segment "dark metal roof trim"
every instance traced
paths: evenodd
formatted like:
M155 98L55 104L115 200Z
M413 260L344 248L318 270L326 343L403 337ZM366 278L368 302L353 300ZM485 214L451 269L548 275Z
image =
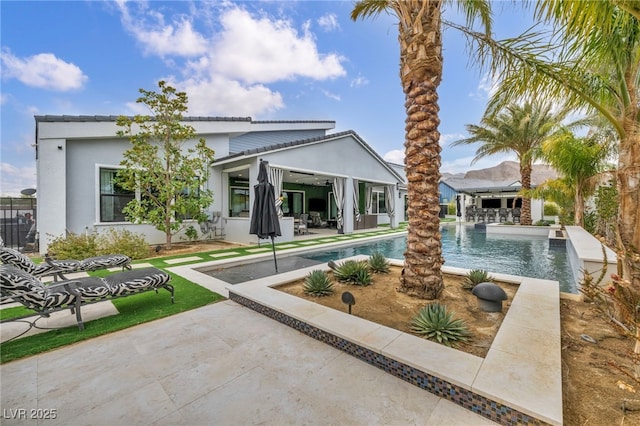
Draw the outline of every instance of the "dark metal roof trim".
M119 116L115 115L76 115L78 116L70 115L36 115L35 118L36 122L115 122ZM218 117L188 116L182 118L182 121L216 121L229 122L233 121L244 122L252 122L251 117ZM129 118L133 118L131 115Z

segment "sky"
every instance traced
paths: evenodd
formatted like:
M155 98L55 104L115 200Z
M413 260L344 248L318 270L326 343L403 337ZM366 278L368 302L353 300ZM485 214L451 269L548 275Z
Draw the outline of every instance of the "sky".
M157 81L164 80L189 96L188 116L250 117L254 120L335 120L335 132L354 130L387 161L403 165L405 108L399 73L399 50L396 19L386 14L354 22L350 18L353 1L76 1L0 1L0 104L1 110L0 195L19 196L21 190L36 186L35 141L35 115L123 115L148 114L136 101L141 90L159 91ZM458 173L490 167L515 157L506 155L486 158L470 166L477 146L450 147L451 142L468 136L465 125L480 123L492 85L487 76L471 66L464 38L453 29L445 29L443 37L444 71L439 93L442 172ZM508 1L493 1L495 38L517 36L531 25L530 14ZM444 19L463 24L454 5L444 9Z

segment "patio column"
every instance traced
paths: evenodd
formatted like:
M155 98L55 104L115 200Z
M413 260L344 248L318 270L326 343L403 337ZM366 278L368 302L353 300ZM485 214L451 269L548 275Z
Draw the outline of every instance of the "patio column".
M345 234L349 234L353 233L354 229L354 186L352 177L347 177L345 183L344 192L345 190L344 204L343 215L344 223L343 230Z

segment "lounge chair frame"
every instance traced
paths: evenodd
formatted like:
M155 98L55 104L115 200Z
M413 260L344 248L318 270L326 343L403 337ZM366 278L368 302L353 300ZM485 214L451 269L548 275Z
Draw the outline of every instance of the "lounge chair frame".
M125 297L150 291L158 293L158 289L166 289L171 295L171 303L174 304L174 287L169 282L171 278L169 274L159 269L152 267L114 273L102 278L90 277L61 281L49 284L44 284L37 278L20 269L10 265L0 265L1 304L17 302L34 311L35 315L31 314L1 321L1 323L10 322L23 322L29 324L29 329L7 341L15 339L23 335L33 328L42 329L50 329L36 325L37 321L44 317L49 317L51 313L68 309L71 313L76 315L76 321L80 331L84 330L84 325L82 317L82 307L93 303ZM60 301L49 305L41 306L31 300L35 296L38 290L24 291L18 288L20 284L16 280L31 280L30 284L36 286L41 285L46 292L57 297Z
M29 257L18 251L4 246L0 246L0 260L2 263L12 265L24 271L37 277L53 276L55 281L68 279L63 274L77 272L89 272L109 268L120 267L124 270L131 269L131 258L122 254L114 254L91 257L81 260L53 260L47 253L44 258L45 262L36 265Z

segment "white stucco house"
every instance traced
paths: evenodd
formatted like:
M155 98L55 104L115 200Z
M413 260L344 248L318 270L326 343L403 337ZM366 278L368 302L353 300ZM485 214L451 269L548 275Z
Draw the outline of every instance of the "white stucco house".
M203 184L214 192L214 201L207 211L214 228L209 236L240 243L256 243L258 237L249 234L250 217L260 161L269 161L271 182L284 198L281 222L282 235L275 242L291 241L294 237L294 222L302 213L317 212L323 221L334 226L341 211L343 220L341 232L351 233L355 230L387 223L396 228L403 217L405 198L399 193L404 184L404 173L386 162L354 131L329 133L335 126L335 121L255 121L248 117L184 117L184 123L193 126L198 138L204 138L215 153L210 179ZM50 239L67 233L100 232L110 227L124 227L145 235L150 245L164 242L164 234L147 225L132 224L123 217L122 208L130 200L141 195L122 191L112 182L125 152L130 146L128 139L117 137L116 116L36 116L36 152L38 203L38 227L41 253L45 253ZM341 205L337 203L334 193L344 194Z

